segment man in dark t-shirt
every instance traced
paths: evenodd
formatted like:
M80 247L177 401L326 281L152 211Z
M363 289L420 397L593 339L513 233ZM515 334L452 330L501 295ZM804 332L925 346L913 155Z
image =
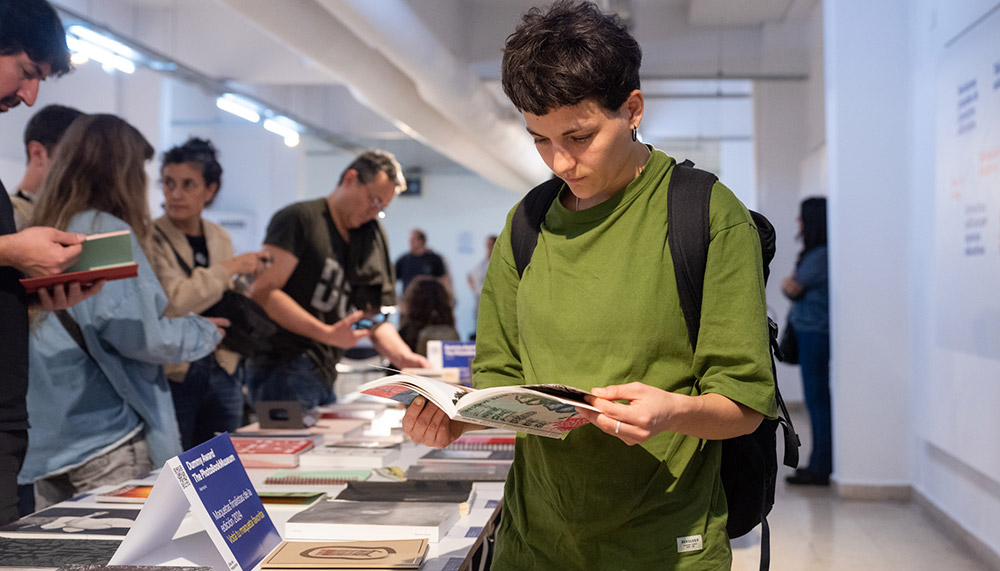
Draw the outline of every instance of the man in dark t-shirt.
M442 257L428 248L426 235L421 229L412 229L409 238L410 251L402 256L396 261L395 268L397 279L402 282L402 291L404 292L411 281L416 277L422 275L428 275L438 279L447 290L451 293L450 282L446 265Z
M25 400L28 382L28 299L18 280L26 274L37 276L59 273L72 264L79 255L84 236L41 227L16 232L12 206L5 188L0 182L0 324L0 457L0 525L18 518L17 476L26 452L28 420ZM55 10L44 0L0 0L0 112L5 112L22 103L30 107L35 102L40 82L50 75L61 76L70 70L69 53L66 47L64 30ZM78 283L66 288L60 286L39 290L38 305L47 312L66 308L99 291L101 283L83 291Z
M399 367L430 367L428 360L410 350L391 323L381 322L368 328L357 326L362 318L382 313L382 308L396 305L393 274L385 234L376 217L405 186L401 168L392 155L382 151L367 151L354 160L342 174L336 188L325 198L291 204L275 214L268 227L263 247L275 260L253 283L253 297L282 328L272 354L253 358L248 364L247 381L252 401L298 400L305 409L334 402L335 367L344 351L368 336L376 349Z

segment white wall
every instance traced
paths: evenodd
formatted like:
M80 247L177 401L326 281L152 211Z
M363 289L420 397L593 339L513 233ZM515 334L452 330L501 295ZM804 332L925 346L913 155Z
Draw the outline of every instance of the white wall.
M50 78L41 84L38 96L33 108L22 104L0 117L0 178L12 193L24 173L25 156L22 137L25 125L36 111L47 105L58 104L74 107L86 113L109 113L122 116L134 126L156 147L161 131L160 112L161 83L163 79L159 74L141 69L132 75L104 72L98 64L89 63L78 67L69 74L60 78ZM149 162L146 169L151 189L155 187L156 171L154 163Z
M955 107L938 96L952 97L950 79L941 75L954 64L948 42L964 30L980 34L985 49L966 54L989 69L1000 55L993 40L1000 31L1000 5L994 0L889 0L877 4L861 0L843 0L824 4L827 164L829 169L835 476L844 489L909 487L977 540L972 543L995 561L1000 557L1000 473L990 467L1000 464L1000 449L994 443L1000 361L947 346L939 338L941 313L935 285L944 268L933 252L952 237L936 223L941 162L938 145L948 137L938 128L954 128ZM981 86L981 97L995 97L996 88L990 84ZM973 309L986 300L971 298L956 300ZM984 177L980 183L996 185L996 180Z
M907 1L900 0L872 3L860 0L824 3L827 135L830 183L829 216L833 420L835 449L834 465L837 482L852 485L909 485L910 479L908 456L913 349L906 334L910 327L907 239L909 232L908 210L912 184L909 167L910 95L908 70L900 62L908 62Z
M473 175L427 174L423 176L422 196L417 197L397 197L386 211L387 217L382 221L388 233L392 259L396 259L408 250L408 236L411 229L419 227L427 234L428 247L443 256L448 264L456 297L455 315L459 332L464 340L475 330L474 309L474 297L466 282L466 274L485 257L485 238L491 234L499 234L503 227L506 215L518 200L520 196Z
M770 265L770 276L767 287L768 314L784 329L790 303L780 290L781 279L794 273L794 262L801 245L796 242L798 206L800 198L800 185L798 167L805 157L805 109L804 104L805 84L801 82L757 82L754 89L756 174L759 197L758 210L767 217L776 230L776 254ZM777 363L778 383L786 402L802 401L801 375L798 367Z
M230 230L237 253L259 250L271 215L283 205L305 198L306 178L306 145L316 144L309 140L292 149L285 146L282 138L263 129L260 124L252 124L215 108L215 97L195 87L172 80L166 80L169 104L163 108L169 125L157 154L157 166L161 163L163 151L194 136L210 139L219 151L219 161L223 168L223 183L216 200L205 212L206 218L223 223ZM160 215L162 196L157 187L156 198L152 203L154 215Z

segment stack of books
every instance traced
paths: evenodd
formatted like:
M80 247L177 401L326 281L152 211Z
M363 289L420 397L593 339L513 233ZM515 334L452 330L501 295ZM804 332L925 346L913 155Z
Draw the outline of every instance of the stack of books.
M252 437L233 437L232 442L241 462L245 468L291 468L299 466L300 456L305 452L314 448L314 442L309 438Z

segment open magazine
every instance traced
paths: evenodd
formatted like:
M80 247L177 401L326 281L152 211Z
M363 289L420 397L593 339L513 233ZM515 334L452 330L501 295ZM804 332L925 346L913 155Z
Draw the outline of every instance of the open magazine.
M422 395L443 410L451 419L490 427L511 429L520 432L560 439L568 431L588 423L587 419L577 413L576 407L599 411L585 401L586 391L558 384L518 385L495 387L478 390L433 379L407 374L397 374L373 380L359 387L359 391L365 394L387 398L409 405L418 395Z

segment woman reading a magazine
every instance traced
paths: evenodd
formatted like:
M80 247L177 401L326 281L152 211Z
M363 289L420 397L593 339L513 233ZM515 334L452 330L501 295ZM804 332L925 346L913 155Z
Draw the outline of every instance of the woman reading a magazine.
M560 0L548 10L529 11L505 45L502 73L504 91L520 111L541 157L564 185L547 211L530 264L519 278L511 247L511 214L496 244L481 299L473 377L476 388L515 384L560 383L589 390L600 413L581 410L591 423L569 432L563 440L525 435L518 437L514 462L505 487L504 514L498 531L492 569L729 569L732 556L726 529L726 503L720 479L721 440L752 432L764 417L776 414L765 321L764 287L759 239L747 210L726 187L717 182L710 197L711 230L697 350L692 351L679 301L666 232L667 189L676 161L636 137L644 109L639 79L641 49L618 18L603 15L594 4ZM409 407L403 426L415 441L442 448L471 426L452 421L421 399Z
M134 127L114 115L89 115L76 119L60 142L59 153L47 177L42 198L35 211L35 223L84 234L130 231L132 256L138 266L136 278L108 281L98 294L68 309L65 314L42 312L33 317L29 349L29 385L27 401L31 422L28 451L18 480L22 483L35 482L36 508L45 507L92 488L140 477L182 451L170 393L160 365L199 359L214 350L222 336L214 322L192 315L171 319L162 315L168 301L145 255L150 229L144 165L153 155L153 148Z

